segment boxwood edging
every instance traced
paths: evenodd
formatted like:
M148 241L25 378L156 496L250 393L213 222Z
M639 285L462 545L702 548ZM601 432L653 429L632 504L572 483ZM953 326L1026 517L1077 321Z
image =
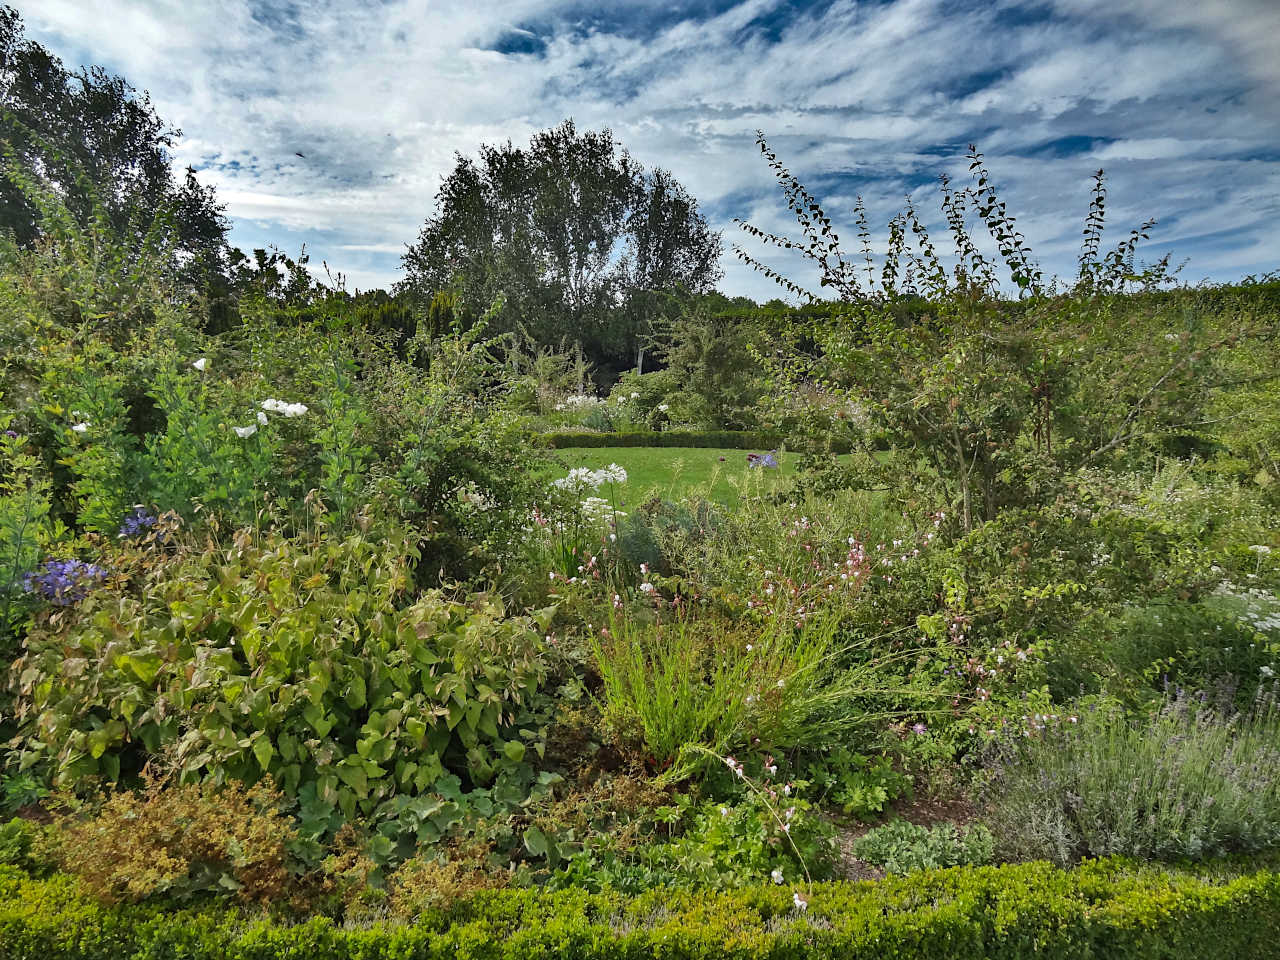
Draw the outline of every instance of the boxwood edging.
M881 960L934 960L990 958L1161 958L1184 960L1221 956L1266 960L1280 959L1280 875L1265 869L1221 878L1206 872L1165 871L1109 859L1066 871L1041 863L935 871L877 883L816 884L803 911L797 910L789 887L754 887L723 893L658 890L632 898L608 892L511 890L483 893L411 924L380 923L347 929L323 917L292 924L247 916L227 906L168 911L159 906L104 907L80 895L69 878L33 879L15 868L0 868L0 955L9 960L105 960L173 957L188 960L377 960L528 958L726 960L730 958L877 958Z
M783 435L764 431L638 431L634 432L555 432L535 435L535 442L557 449L608 447L665 447L770 450L782 447L786 439ZM852 446L846 441L833 440L830 445L833 453L848 453Z

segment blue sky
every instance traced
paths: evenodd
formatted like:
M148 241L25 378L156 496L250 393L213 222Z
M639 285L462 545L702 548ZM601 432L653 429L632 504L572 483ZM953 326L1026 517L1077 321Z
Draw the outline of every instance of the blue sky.
M724 290L768 299L777 289L735 261L729 247L748 242L731 223L736 216L777 231L792 224L753 140L756 128L839 222L846 221L855 193L864 195L878 239L907 196L937 221L936 176L966 179L966 144L976 142L1046 273L1071 275L1094 169L1108 171L1111 240L1150 216L1160 221L1140 256L1188 260L1182 278L1224 280L1280 268L1280 1L1269 0L1046 0L1040 3L961 0L774 0L602 3L513 0L506 2L186 0L42 0L18 5L30 34L74 66L100 62L150 92L163 117L185 133L176 155L216 187L234 223L232 241L245 248L273 243L292 253L305 243L317 270L324 261L353 287L388 285L400 276L399 257L432 209L434 194L458 152L473 153L482 142L525 141L531 133L572 116L580 127L606 127L646 165L667 167L690 188L726 241ZM801 265L770 257L804 283L812 280Z

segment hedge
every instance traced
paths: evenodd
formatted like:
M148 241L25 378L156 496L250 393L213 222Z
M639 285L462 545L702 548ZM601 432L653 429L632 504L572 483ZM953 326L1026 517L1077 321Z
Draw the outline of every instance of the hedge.
M180 957L189 960L355 960L573 958L577 960L769 958L877 958L881 960L933 960L991 958L1150 958L1197 960L1207 957L1280 958L1280 874L1257 868L1194 872L1148 868L1108 859L1065 871L1043 863L941 870L880 882L817 884L809 894L806 911L795 909L790 888L766 886L721 893L661 890L633 897L605 892L513 890L484 892L412 923L383 922L345 927L325 917L290 924L220 906L167 911L160 906L104 907L83 897L67 877L37 880L14 868L0 868L0 955L9 960L109 960Z
M607 447L664 447L769 450L778 449L787 439L781 434L761 431L635 431L631 432L564 432L541 434L535 439L556 449ZM832 440L832 452L848 453L851 448L848 441Z

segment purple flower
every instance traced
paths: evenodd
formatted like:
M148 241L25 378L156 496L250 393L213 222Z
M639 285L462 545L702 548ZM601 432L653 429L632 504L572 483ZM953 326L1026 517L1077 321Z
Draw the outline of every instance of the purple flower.
M154 526L157 521L157 517L144 507L140 505L134 507L132 512L126 516L119 529L118 537L122 539L131 538L141 535Z
M84 599L91 588L99 584L106 578L108 571L103 567L76 559L60 560L46 560L43 569L26 574L23 581L24 588L29 592L37 593L56 605L66 606Z
M753 453L747 454L748 467L773 468L777 468L779 465L776 459L773 451L765 454L757 454Z
M911 727L913 734L922 735L927 732L927 726L922 722L917 722Z
M5 436L11 439L17 439L19 435L17 432L11 429L6 429L4 432Z

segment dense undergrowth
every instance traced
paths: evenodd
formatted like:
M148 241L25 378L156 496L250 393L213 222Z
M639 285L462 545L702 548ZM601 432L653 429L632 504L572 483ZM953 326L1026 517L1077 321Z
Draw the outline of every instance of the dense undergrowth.
M791 309L692 297L660 336L659 369L624 374L598 396L582 353L490 330L493 318L453 309L450 291L391 315L296 272L243 283L217 323L161 224L142 235L75 212L38 175L11 162L10 176L40 220L35 241L0 237L0 656L0 809L16 818L0 830L0 936L11 956L224 955L404 956L534 950L574 955L784 955L894 948L899 956L1084 956L1097 947L1195 957L1209 942L1258 957L1280 911L1275 875L1260 867L1280 844L1275 683L1280 664L1277 283L1174 288L1166 264L1134 264L1139 230L1104 252L1099 179L1077 279L1056 286L1041 276L975 152L973 186L942 192L955 255L939 255L914 209L890 223L887 257L856 268L841 252L817 203L765 148L833 302ZM660 447L759 438L732 505L706 491L641 501L621 466L578 467L571 442ZM956 865L963 868L854 888L827 880ZM906 824L946 800L963 823ZM780 456L800 461L794 478L774 475Z

